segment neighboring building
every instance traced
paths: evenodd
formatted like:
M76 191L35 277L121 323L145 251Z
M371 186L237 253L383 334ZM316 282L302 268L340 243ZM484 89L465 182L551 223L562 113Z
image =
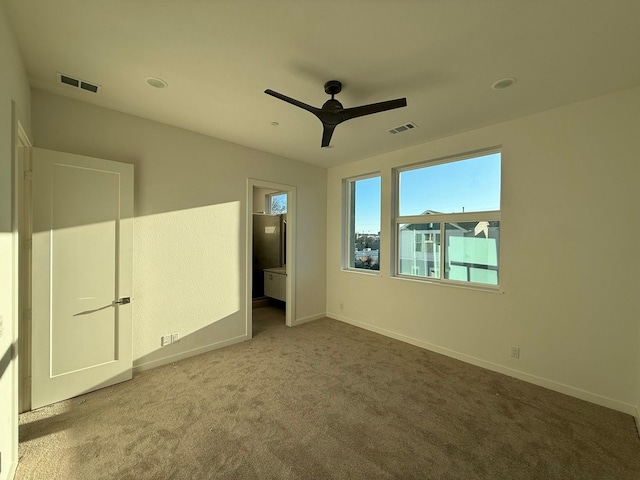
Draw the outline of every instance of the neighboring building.
M354 261L355 263L354 268L358 268L374 270L379 270L379 241L380 235L379 232L377 234L361 233L356 233L354 241Z
M444 274L442 278L487 284L498 285L499 222L483 222L446 223L445 228L445 244L447 248L444 254ZM412 276L441 278L440 270L442 261L441 242L441 223L424 223L422 224L408 224L401 227L399 237L400 243L398 273ZM440 213L427 210L421 215Z

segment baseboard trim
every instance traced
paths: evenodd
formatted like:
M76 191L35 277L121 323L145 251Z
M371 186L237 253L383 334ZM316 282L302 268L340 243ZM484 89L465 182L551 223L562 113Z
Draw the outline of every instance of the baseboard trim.
M133 369L133 374L138 373L181 360L217 349L239 343L249 339L249 335L245 334L240 336L182 352L177 353L163 358L140 364L134 364Z
M0 473L0 479L3 479L10 480L14 478L17 470L17 460L14 460L9 466L5 477L4 473Z
M296 326L313 321L323 318L327 317L326 313L321 313L319 314L318 314L297 319L293 322L292 321L292 326Z
M9 469L7 471L7 476L5 477L0 476L0 478L6 478L7 480L11 480L12 478L16 476L16 472L18 469L18 462L11 462L11 465L9 465Z
M357 327L387 336L406 343L457 359L476 366L500 373L561 393L634 416L640 431L640 419L637 408L632 405L551 380L507 367L433 344L369 324L353 320L338 314L327 312L328 317Z

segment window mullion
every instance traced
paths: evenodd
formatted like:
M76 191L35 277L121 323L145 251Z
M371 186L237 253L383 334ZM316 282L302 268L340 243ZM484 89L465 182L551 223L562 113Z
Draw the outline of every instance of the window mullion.
M445 269L445 250L446 246L445 227L445 222L440 222L440 234L441 235L440 240L440 273L439 279L445 279L444 273Z

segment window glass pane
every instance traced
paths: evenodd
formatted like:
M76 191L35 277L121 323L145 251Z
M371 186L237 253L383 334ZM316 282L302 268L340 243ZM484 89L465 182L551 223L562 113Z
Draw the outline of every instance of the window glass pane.
M399 249L399 274L425 277L440 278L440 239L441 235L440 228L440 223L426 223L422 224L399 224L399 231L398 241Z
M281 193L283 194L270 195L270 214L281 214L287 212L287 193Z
M445 257L445 278L458 281L480 283L494 285L498 284L499 232L499 221L476 221L472 222L445 223L446 244Z
M348 266L352 268L375 270L379 270L380 213L381 201L381 178L378 176L349 182L350 207L349 218L349 253Z
M454 213L488 211L496 211L500 209L500 153L496 153L479 157L399 172L399 216L441 213Z

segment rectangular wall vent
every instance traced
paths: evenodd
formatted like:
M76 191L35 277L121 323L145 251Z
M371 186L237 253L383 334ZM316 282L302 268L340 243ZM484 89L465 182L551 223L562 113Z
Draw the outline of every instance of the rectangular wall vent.
M57 78L59 83L76 88L77 88L93 93L100 93L101 89L101 86L72 77L68 75L57 72Z
M393 128L389 130L390 133L395 134L407 131L413 129L417 128L416 124L412 122Z

